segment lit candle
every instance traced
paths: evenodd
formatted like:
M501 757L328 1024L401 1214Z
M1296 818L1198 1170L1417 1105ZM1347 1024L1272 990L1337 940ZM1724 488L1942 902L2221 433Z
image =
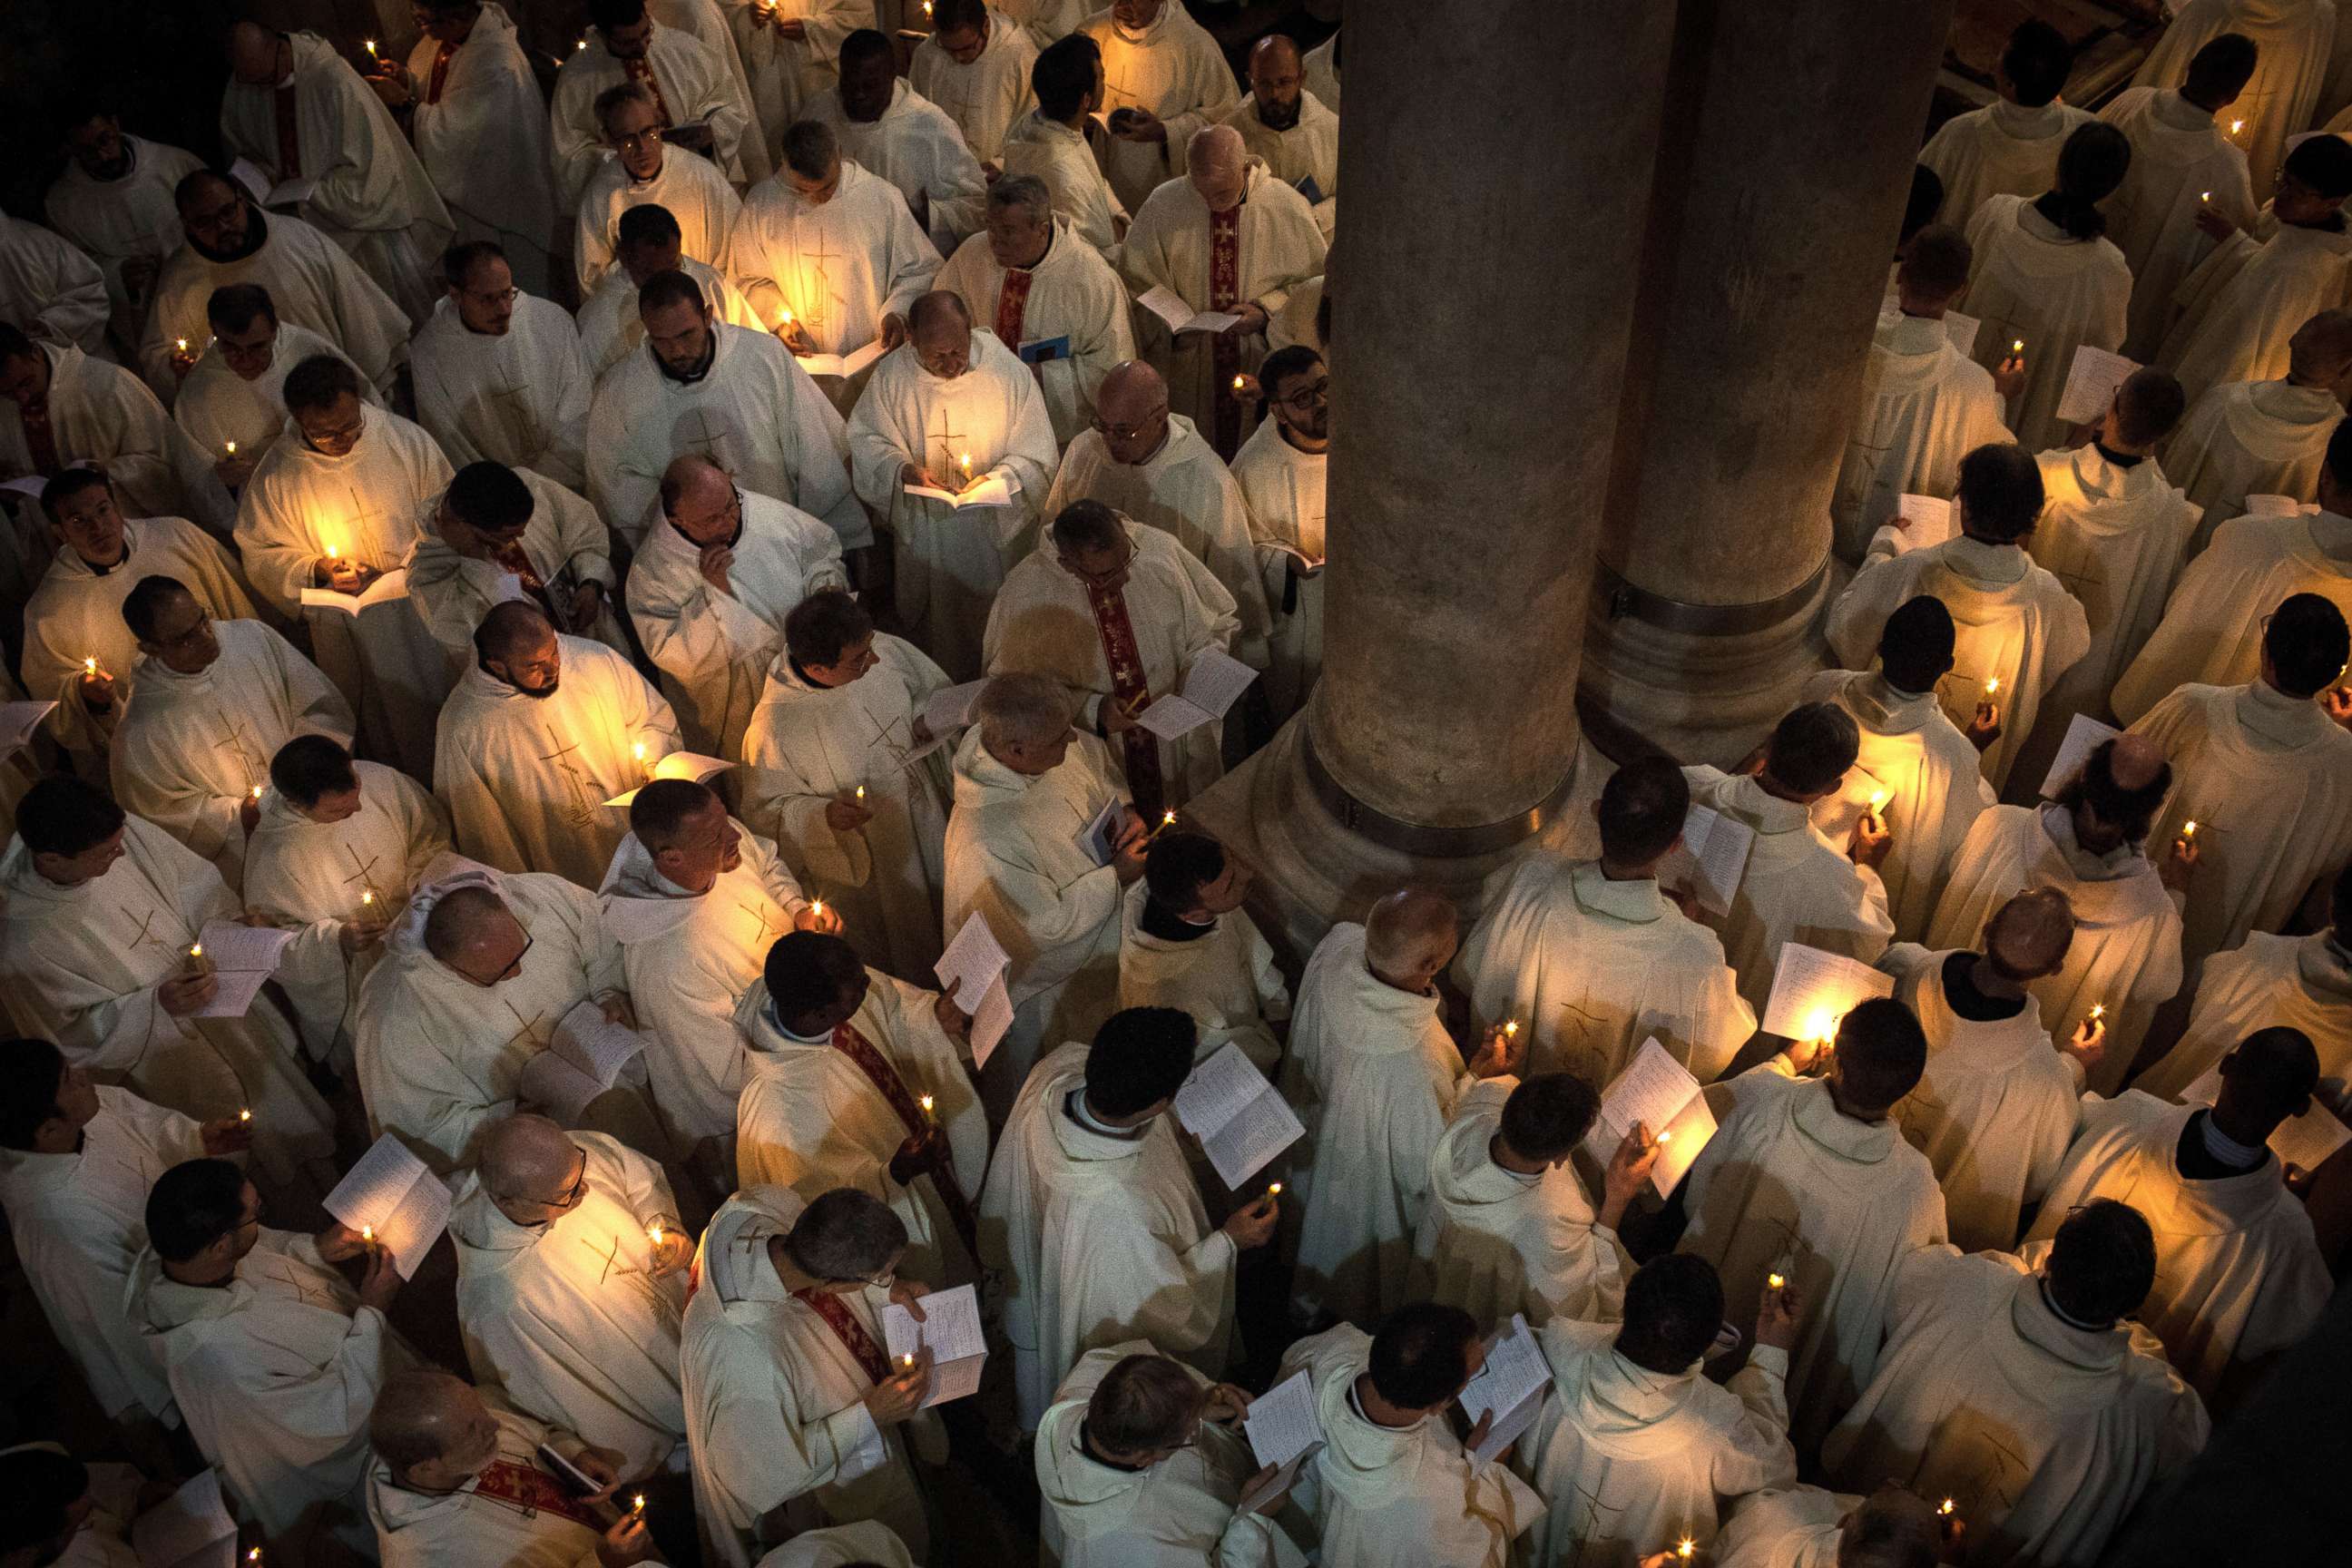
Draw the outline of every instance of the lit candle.
M1776 1271L1768 1274L1767 1282L1769 1289L1776 1290L1784 1289L1786 1282L1785 1275Z
M1674 1134L1670 1129L1659 1132L1654 1141L1655 1144L1662 1147L1670 1142Z
M226 455L232 458L236 455L237 444L235 440L229 440L225 443Z
M856 787L854 798L858 802L862 802L866 797L866 786L860 784Z
M339 561L340 557L339 547L331 543L326 548L326 555L331 563Z
M646 1500L643 1493L634 1494L632 1505L632 1515L642 1517L646 1509Z
M2179 837L2181 842L2186 843L2193 840L2197 831L2198 826L2194 820L2189 820L2185 823Z
M2230 134L2233 137L2240 133L2245 123L2243 118L2237 118L2231 121Z
M2209 191L2200 192L2200 202L2210 204L2211 193L2209 189Z
M787 327L791 326L794 320L793 312L789 307L782 307L782 311L780 325Z
M203 945L199 942L193 945L190 950L191 959L201 960L203 956Z
M1283 1189L1283 1184L1277 1180L1269 1184L1265 1193L1266 1199L1270 1201L1278 1197Z
M650 1242L657 1247L663 1243L665 1236L665 1228L659 1221L656 1221L646 1226L646 1234Z
M575 47L575 52L581 51L584 51L588 40L583 37L577 41Z
M2089 1015L2090 1021L2095 1024L2101 1019L2104 1014L2104 1004L2094 1005Z
M240 1109L238 1120L242 1123L249 1123L253 1118L253 1114L249 1109Z
M963 477L967 482L971 479L972 472L972 460L971 456L968 451L960 455L959 460L962 472Z
M1882 790L1874 791L1870 799L1868 810L1870 815L1876 816L1882 813L1890 797L1888 792Z
M1997 694L2000 685L2000 679L1998 676L1987 679L1984 688L1986 698L1991 698Z
M257 802L260 800L262 794L261 786L255 785L250 788L250 797Z
M85 677L95 677L99 672L99 664L95 656L86 656L84 662Z
M925 1094L919 1098L919 1103L926 1122L929 1123L935 1120L934 1110L935 1100L932 1095Z
M1948 1496L1944 1498L1938 1507L1937 1511L1940 1516L1951 1516L1956 1510L1956 1500Z
M175 339L176 353L185 354L189 349L189 340L184 337Z
M911 1371L915 1363L915 1357L912 1353L901 1354L898 1359L902 1370Z
M371 890L363 890L362 901L363 908L372 906L374 900L374 893Z
M1694 1538L1685 1536L1678 1542L1675 1550L1677 1557L1686 1563L1693 1557L1696 1548Z
M824 902L820 898L811 901L810 907L813 916L821 923L825 912Z
M364 1244L373 1244L375 1238L375 1233L373 1226L369 1225L363 1225L361 1228L361 1238Z
M2012 356L2021 355L2024 345L2022 338L2012 340Z
M1245 387L1247 383L1244 375L1237 374L1233 378L1232 388L1236 393L1241 393Z
M263 1548L257 1546L248 1550L246 1555L246 1562L249 1563L259 1563L263 1559Z
M364 40L364 46L373 59L379 59L376 42L373 38Z

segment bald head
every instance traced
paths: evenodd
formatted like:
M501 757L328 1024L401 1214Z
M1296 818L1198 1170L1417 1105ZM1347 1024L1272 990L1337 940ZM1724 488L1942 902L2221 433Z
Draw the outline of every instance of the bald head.
M926 372L941 379L955 380L971 368L972 331L969 311L960 296L950 290L935 290L919 297L909 309L908 318L910 342L916 357Z
M487 1413L481 1396L469 1384L442 1370L418 1370L397 1375L379 1392L371 1412L369 1432L371 1444L397 1478L405 1480L415 1468L444 1458L464 1445L470 1427Z
M228 34L227 54L231 70L236 80L247 85L266 86L276 84L283 75L280 52L283 41L278 34L250 20L233 23Z
M1156 411L1165 411L1170 398L1166 383L1157 369L1139 360L1131 360L1117 364L1103 376L1096 399L1097 412L1106 425L1141 425Z
M1279 32L1266 34L1251 49L1248 58L1249 70L1254 79L1261 68L1274 68L1285 67L1296 71L1303 68L1303 59L1296 43L1287 36Z
M2352 310L2326 310L2309 318L2291 337L2289 378L2294 384L2336 388L2352 379Z
M665 515L675 521L680 518L700 518L724 509L731 500L735 483L728 472L704 454L690 453L677 457L664 469L658 489Z
M479 1152L479 1166L485 1184L494 1198L530 1197L565 1185L580 1149L556 1122L541 1115L516 1114L492 1125L484 1137Z
M2054 973L2063 966L2074 935L2075 921L2066 895L2053 887L2021 891L1995 911L1986 927L1985 949L1996 970L2011 981L2021 983Z
M1247 75L1258 118L1271 130L1285 131L1297 123L1303 83L1303 60L1295 42L1281 33L1271 33L1258 41L1248 54Z
M1442 895L1426 889L1407 889L1387 895L1375 903L1366 921L1366 962L1378 977L1402 989L1420 991L1450 962L1458 944L1458 915L1453 904Z
M2167 759L2160 744L2145 735L2126 732L2113 742L2108 763L2108 773L2117 787L2127 792L2142 790L2152 784L2166 765Z
M498 893L478 884L454 888L436 900L425 921L424 942L426 952L444 965L479 985L493 985L517 965L529 938Z
M475 635L477 650L482 657L510 663L551 642L555 636L551 622L535 604L520 601L504 601L488 610Z
M1227 212L1240 202L1246 184L1247 152L1238 130L1227 125L1210 125L1195 132L1187 143L1187 178L1213 213Z

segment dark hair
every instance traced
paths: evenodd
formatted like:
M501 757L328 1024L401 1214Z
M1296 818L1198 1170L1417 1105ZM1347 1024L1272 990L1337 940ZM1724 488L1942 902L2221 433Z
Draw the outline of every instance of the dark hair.
M797 1217L784 1239L786 1252L803 1270L823 1280L838 1281L867 1278L908 1245L905 1223L885 1202L857 1188L832 1189L814 1198Z
M68 1540L74 1530L68 1511L89 1492L89 1474L81 1461L54 1447L36 1444L0 1453L0 1552L12 1553ZM38 1560L52 1563L58 1559L50 1555Z
M1932 691L1940 679L1953 668L1957 631L1948 606L1934 595L1921 595L1906 601L1889 616L1882 630L1878 649L1883 677L1898 690L1918 695Z
M2284 158L2284 172L2328 199L2341 200L2352 194L2352 147L2335 133L2324 132L2305 137Z
M329 409L345 395L361 396L361 383L357 371L338 354L320 353L302 361L289 373L283 385L282 399L289 413Z
M2072 64L2073 51L2059 30L2040 19L2027 19L2012 30L2000 59L2000 68L2016 91L2016 100L2026 108L2040 108L2053 100L2063 87Z
M2224 1058L2221 1068L2223 1100L2254 1113L2270 1125L2303 1112L2317 1086L2321 1066L2312 1040L2301 1029L2274 1025L2251 1033Z
M250 282L226 285L215 289L206 300L206 319L215 332L245 331L257 317L267 317L274 327L279 321L272 298L264 286Z
M1175 1007L1129 1007L1113 1015L1095 1034L1086 1057L1085 1087L1087 1102L1101 1115L1119 1119L1129 1118L1173 1097L1192 1072L1199 1029L1191 1015Z
M1603 856L1623 867L1650 865L1667 852L1682 831L1691 805L1688 784L1679 766L1666 757L1637 758L1619 769L1605 784L1599 801L1598 826Z
M1792 710L1777 723L1768 742L1767 771L1777 783L1801 795L1815 795L1836 784L1853 764L1859 751L1859 727L1852 717L1831 704L1809 703Z
M874 27L861 27L849 32L839 45L837 54L839 65L845 67L869 59L888 57L896 63L894 46L886 35Z
M1405 1410L1427 1410L1443 1405L1459 1393L1469 1378L1468 1348L1479 1334L1477 1323L1466 1311L1451 1305L1424 1301L1401 1306L1381 1322L1371 1339L1368 1368L1372 1386L1381 1398Z
M2070 811L2085 805L2099 821L2120 829L2127 842L2144 841L2171 785L2172 769L2168 761L2161 765L2149 784L2137 790L2126 790L2116 782L2111 766L2116 742L2109 740L2095 748L2079 772L2062 787L2055 804Z
M2115 402L2119 437L2133 445L2148 445L2168 437L2179 423L2186 407L2185 391L2172 373L2154 366L2134 372L2118 389Z
M475 268L488 259L506 259L506 252L496 241L478 239L455 243L446 249L441 259L443 279L449 289L462 290Z
M2015 542L2033 531L2047 499L2035 458L2024 447L2011 443L1993 443L1975 447L1960 460L1957 491L1969 531L2001 542Z
M929 18L934 37L966 27L979 28L986 21L988 7L984 0L934 0Z
M1089 1396L1085 1423L1087 1438L1106 1451L1122 1455L1140 1454L1181 1446L1204 1402L1205 1392L1192 1373L1169 1357L1153 1352L1129 1355L1116 1363Z
M791 659L802 667L829 667L836 663L846 649L877 631L872 616L849 592L838 587L826 587L808 595L786 616L783 631L786 648Z
M1281 384L1289 377L1302 374L1323 363L1323 356L1313 348L1302 343L1292 343L1270 353L1258 368L1257 378L1265 403L1276 400Z
M2297 698L2314 698L2343 673L2348 658L2352 658L2352 637L2341 611L2330 600L2314 594L2297 593L2282 601L2270 616L2262 645L2282 691Z
M2158 1265L2151 1226L2135 1208L2111 1199L2095 1199L2071 1215L2059 1227L2047 1261L2049 1291L2055 1303L2067 1317L2080 1323L2105 1325L2138 1310L2154 1285Z
M338 794L360 787L352 755L340 743L328 735L311 733L295 736L279 748L268 763L271 784L285 800L306 810L327 794Z
M142 578L125 597L120 612L126 625L140 642L155 641L157 618L173 595L193 596L186 586L175 578L162 574L152 574Z
M1908 245L1920 229L1936 220L1941 209L1946 193L1940 176L1928 165L1915 163L1898 237L1898 247Z
M626 250L655 243L677 243L682 241L682 231L675 215L659 203L646 203L627 207L618 218L615 227L616 248Z
M832 171L840 155L838 136L830 124L823 121L804 119L789 125L781 142L785 167L805 179L821 179Z
M1155 837L1146 851L1144 879L1150 900L1164 910L1180 914L1196 906L1201 888L1223 875L1227 863L1225 850L1217 839L1202 833L1170 829Z
M215 1242L239 1228L243 1218L243 1191L247 1180L239 1167L223 1159L201 1158L183 1162L167 1170L155 1181L144 1205L144 1220L150 1242L159 1257L167 1263L184 1263Z
M630 828L650 854L673 847L677 836L688 819L703 812L719 797L704 784L691 780L656 778L635 790L627 811Z
M1055 546L1073 551L1097 550L1113 546L1119 541L1122 531L1119 513L1099 500L1079 500L1068 503L1051 521L1050 531Z
M2084 242L2104 234L2107 220L2096 205L2114 193L2128 171L2132 154L2129 141L2115 126L2095 120L2075 128L2061 149L2054 187L2035 200L2034 208L2073 239Z
M2197 50L2189 62L2180 91L2197 101L2234 100L2248 84L2259 62L2259 47L2242 33L2224 32L2210 38Z
M22 1037L0 1041L0 1147L28 1152L41 1125L63 1114L58 1100L68 1068L63 1054L54 1044L40 1038Z
M633 26L646 15L645 0L588 0L587 16L590 25L601 30Z
M39 497L43 510L53 522L60 521L59 512L65 502L86 490L96 489L110 489L110 480L101 469L92 467L68 467L47 481Z
M52 774L37 781L18 801L16 830L29 851L72 858L87 851L125 828L126 814L106 791L70 775Z
M1096 68L1100 59L1100 48L1094 39L1083 33L1073 33L1045 47L1032 64L1030 74L1031 88L1041 111L1050 120L1066 122L1079 112L1082 103L1094 88Z
M1680 1374L1704 1355L1721 1327L1725 1307L1724 1291L1715 1266L1695 1254L1667 1253L1640 1267L1626 1285L1622 1322L1613 1347L1634 1365L1661 1375Z
M1845 1098L1857 1110L1878 1111L1893 1106L1918 1084L1928 1051L1923 1029L1910 1008L1891 998L1872 998L1856 1005L1839 1023L1835 1041L1838 1079Z
M651 275L639 288L637 304L640 317L656 310L679 304L688 304L708 316L710 308L698 283L681 269L667 269Z
M824 932L794 931L777 938L763 961L763 978L780 1022L829 1010L838 1000L843 990L864 973L864 963L855 948L840 937Z
M1584 1139L1597 1118L1601 1100L1592 1085L1567 1071L1534 1074L1518 1084L1507 1098L1498 1123L1503 1141L1516 1154L1529 1160L1550 1162L1570 1153Z
M535 512L537 500L526 481L511 468L491 459L468 463L455 473L445 495L446 502L467 526L485 531L503 533L527 526Z
M0 360L17 357L35 357L38 352L25 331L14 324L5 321L0 321Z
M1926 226L1914 237L1900 266L1904 279L1928 295L1945 300L1956 295L1969 283L1973 262L1973 249L1960 228L1939 224Z

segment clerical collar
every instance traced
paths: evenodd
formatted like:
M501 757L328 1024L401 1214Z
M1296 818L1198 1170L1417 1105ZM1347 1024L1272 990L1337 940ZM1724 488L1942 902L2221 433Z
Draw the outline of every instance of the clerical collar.
M91 562L77 551L76 557L94 576L104 577L128 565L131 551L127 531L124 538L122 554L117 561L110 564L101 564Z
M2127 469L2134 468L2146 460L2146 456L2119 453L2106 447L2103 441L2094 438L2092 444L2104 458L2117 468Z
M784 1037L796 1043L806 1045L817 1045L830 1043L832 1031L812 1036L796 1033L783 1024L772 998L766 1005L765 1019Z
M1165 908L1156 900L1147 896L1139 921L1139 928L1144 934L1172 942L1189 942L1211 934L1217 929L1215 917L1204 923L1195 923L1184 918L1180 912Z
M2217 1163L2241 1172L2252 1170L2264 1163L2268 1156L2268 1149L2262 1144L2247 1145L2237 1142L2220 1130L2215 1117L2208 1110L2200 1113L2196 1121L2204 1151Z
M226 251L216 251L196 240L193 235L186 237L188 244L205 259L218 265L225 265L246 259L256 254L268 242L268 219L258 206L249 207L245 241L237 248Z
M682 384L695 384L706 378L714 366L719 339L716 322L710 327L710 337L704 354L695 365L684 370L677 369L648 342L646 349L665 379Z
M2004 1022L2021 1014L2030 997L2009 998L1988 995L1974 981L1974 969L1979 954L1971 952L1957 952L1948 955L1943 963L1939 978L1945 1001L1955 1015L1969 1022Z
M2115 1327L2112 1322L2101 1323L2084 1321L2067 1312L2051 1291L2046 1275L2037 1279L2042 1303L2062 1322L2072 1328L2087 1332L2103 1333Z
M1149 1124L1133 1128L1121 1128L1110 1125L1095 1115L1086 1102L1085 1089L1081 1086L1069 1091L1064 1101L1065 1113L1080 1127L1102 1136L1122 1141L1139 1141Z
M1088 1434L1086 1421L1082 1417L1079 1434L1080 1452L1090 1461L1115 1471L1129 1474L1140 1474L1151 1468L1149 1464L1130 1464L1111 1459L1092 1446Z

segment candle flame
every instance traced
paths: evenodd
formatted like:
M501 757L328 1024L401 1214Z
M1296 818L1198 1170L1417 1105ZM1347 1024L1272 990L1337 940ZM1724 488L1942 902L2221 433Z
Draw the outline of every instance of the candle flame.
M1808 1019L1805 1027L1805 1038L1826 1045L1835 1035L1838 1021L1835 1016L1824 1008L1815 1010Z
M2233 136L2239 133L2246 123L2242 118L2232 119L2231 123L2230 133Z
M1677 1557L1686 1561L1692 1557L1696 1549L1696 1543L1692 1538L1685 1536L1678 1542L1675 1550Z
M199 959L203 956L203 945L199 942L191 946L190 957Z
M1939 1515L1948 1516L1956 1512L1956 1500L1950 1497L1947 1497L1942 1500L1937 1510Z
M1502 1032L1506 1038L1515 1038L1520 1028L1520 1023L1516 1019L1510 1019L1503 1026Z
M1280 1181L1270 1182L1265 1194L1269 1200L1277 1197L1283 1190L1283 1184Z
M2012 354L2021 354L2024 346L2022 338L2013 339L2012 347Z
M665 1228L660 1222L656 1221L646 1226L646 1234L650 1242L656 1246L662 1245L665 1235Z
M255 785L250 787L250 797L257 802L262 797L262 790L260 786Z
M2200 203L2210 203L2212 192L2209 191L2200 192Z
M1767 1280L1768 1288L1777 1290L1784 1288L1786 1283L1785 1276L1778 1272L1768 1273Z
M364 40L364 47L372 58L377 56L377 46L375 40L372 39Z
M1232 382L1233 389L1236 392L1243 391L1246 385L1246 376L1236 374Z
M363 890L362 902L363 907L372 906L374 900L374 893L371 890Z
M2193 819L2184 823L2181 837L2184 841L2193 838L2197 831L2198 825Z
M919 1104L922 1110L928 1115L934 1110L935 1100L933 1095L926 1094L919 1098Z
M1987 679L1984 688L1986 695L1990 697L1997 694L2000 685L2000 679L1998 676Z
M915 1356L911 1353L901 1354L899 1359L901 1367L911 1370L915 1363Z
M84 660L85 675L93 676L97 674L99 667L97 658L93 656L86 656Z
M2101 1019L2104 1014L2104 1004L2094 1005L2090 1012L2089 1017L2094 1023Z
M1654 1142L1656 1145L1663 1146L1671 1142L1674 1134L1671 1130L1659 1131Z
M855 799L860 801L865 800L866 793L866 786L860 784L856 787L855 794Z
M232 458L236 454L237 444L234 439L225 442L226 456Z
M238 1117L240 1123L249 1123L253 1118L253 1112L248 1109L241 1109Z
M1869 811L1874 816L1881 813L1890 798L1888 791L1882 789L1874 791L1870 800Z
M340 560L340 551L338 546L331 543L326 547L326 555L331 562Z
M375 1233L373 1227L369 1225L363 1225L361 1228L361 1237L363 1243L373 1243L375 1238Z
M794 320L793 312L788 306L782 309L781 325L791 326Z
M575 47L575 52L581 51L584 51L587 44L587 39L583 36L578 41Z
M1171 810L1163 811L1162 827L1173 826L1177 819L1177 813Z
M257 1563L262 1561L263 1555L263 1548L257 1546L248 1550L246 1558L247 1563Z
M189 340L184 337L175 339L175 344L177 352L184 353L189 350Z
M968 474L971 467L972 461L971 454L967 451L960 455L959 461L961 465Z
M644 1494L638 1493L633 1496L632 1513L642 1515L646 1508L646 1500Z

